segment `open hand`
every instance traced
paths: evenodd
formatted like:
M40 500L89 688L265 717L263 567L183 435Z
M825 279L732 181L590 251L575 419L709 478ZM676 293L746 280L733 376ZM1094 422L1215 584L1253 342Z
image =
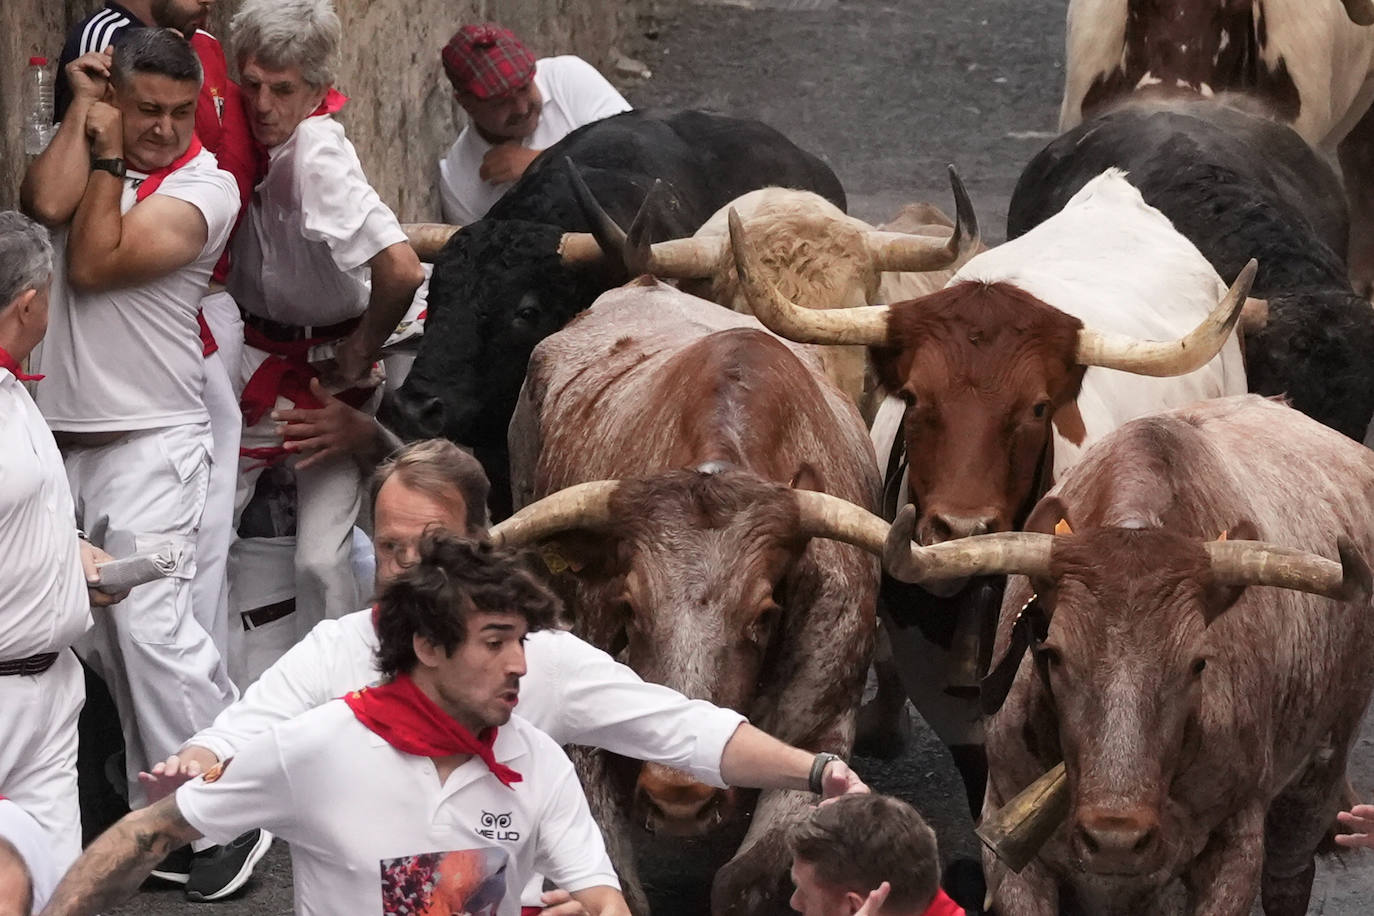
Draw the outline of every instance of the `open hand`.
M202 775L218 762L214 754L203 748L192 745L156 764L150 772L139 772L138 778L146 793L148 804L152 804L173 793L184 783Z
M1335 842L1340 846L1374 848L1374 805L1362 805L1354 805L1351 811L1338 812L1337 818L1340 824L1353 830L1353 833L1335 835Z
M330 394L318 379L310 379L310 391L322 405L319 409L280 409L272 411L272 419L282 424L279 429L287 451L304 455L295 467L300 469L324 462L334 457L367 453L376 440L376 423L372 417L352 407Z

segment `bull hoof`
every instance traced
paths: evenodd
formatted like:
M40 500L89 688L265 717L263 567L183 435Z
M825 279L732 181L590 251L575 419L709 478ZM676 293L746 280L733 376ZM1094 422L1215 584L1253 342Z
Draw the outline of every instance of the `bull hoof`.
M893 760L905 755L913 740L913 726L904 702L894 710L889 705L876 699L861 707L857 719L854 755L884 760Z

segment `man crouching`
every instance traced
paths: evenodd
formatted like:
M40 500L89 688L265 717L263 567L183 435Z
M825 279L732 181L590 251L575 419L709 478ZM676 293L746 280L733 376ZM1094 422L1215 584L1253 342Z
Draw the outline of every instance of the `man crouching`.
M537 870L563 890L544 894L548 914L629 914L570 761L554 741L513 715L525 669L523 637L553 622L558 600L523 568L514 554L436 534L423 540L419 562L390 583L379 598L379 667L387 680L272 727L245 745L239 754L155 805L128 816L90 846L59 885L45 914L91 914L127 898L165 852L201 836L224 842L254 826L262 826L291 843L297 913L368 914L415 911L519 914L521 888Z

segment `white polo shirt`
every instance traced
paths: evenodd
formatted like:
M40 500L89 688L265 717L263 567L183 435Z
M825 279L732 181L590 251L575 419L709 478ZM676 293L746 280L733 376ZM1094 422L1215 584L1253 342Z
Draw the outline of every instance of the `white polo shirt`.
M213 270L234 226L240 202L233 175L219 168L213 154L203 151L168 176L151 196L164 195L190 203L202 212L208 228L207 241L194 261L162 277L137 286L94 293L77 293L68 286L66 258L67 229L54 233L55 260L50 302L50 321L38 368L47 377L37 389L37 403L52 430L75 431L138 430L209 421L202 396L205 378L203 350L196 316ZM125 214L135 205L136 186L146 175L129 171L120 207Z
M527 148L545 150L577 128L609 116L631 110L631 106L595 68L576 56L568 55L537 60L534 81L544 102L535 131L521 143ZM479 173L483 158L492 147L469 122L440 162L440 191L444 218L448 223L465 224L481 219L492 206L515 182L492 184L482 180Z
M366 916L428 912L519 916L521 888L533 874L542 874L568 892L619 884L571 763L553 740L517 716L500 729L494 747L496 759L518 771L524 778L507 788L475 756L460 766L441 784L431 759L401 753L360 723L343 701L334 701L259 735L225 766L218 781L193 780L177 790L176 803L187 822L213 842L226 843L253 827L262 827L287 840L291 850L297 915L306 916Z
M0 661L10 661L67 648L90 627L92 623L76 531L74 506L60 453L43 418L22 384L6 369L0 367ZM48 377L39 386L52 382Z
M228 279L229 290L242 309L257 316L296 326L336 324L364 313L370 296L370 269L366 263L382 250L407 238L398 221L370 185L342 125L330 115L306 117L287 140L270 150L268 172L258 185L233 242L234 269Z
M719 770L724 748L745 717L702 700L690 700L675 690L645 681L604 652L563 630L544 630L529 634L526 644L526 674L520 682L519 716L561 744L576 744L603 748L633 759L652 761L683 770L698 780L717 787L725 787ZM360 687L379 682L374 656L378 643L370 609L319 623L306 637L290 649L208 727L186 742L207 748L222 760L233 756L255 736L275 725Z
M15 803L0 797L0 836L14 846L25 863L32 879L34 896L33 914L41 912L58 884L61 874L54 857L49 837L32 817Z

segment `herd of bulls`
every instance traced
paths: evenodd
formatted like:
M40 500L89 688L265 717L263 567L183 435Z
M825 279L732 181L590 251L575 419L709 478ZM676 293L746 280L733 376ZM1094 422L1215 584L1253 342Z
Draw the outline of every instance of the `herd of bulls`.
M983 247L973 206L952 170L956 219L920 204L878 229L846 215L842 186L825 165L762 124L705 114L628 112L582 128L545 153L482 222L459 228L416 227L413 242L434 260L427 324L413 367L382 418L405 437L444 436L474 448L495 481L493 539L541 549L578 633L652 680L745 712L756 725L799 747L850 753L865 679L882 636L880 684L906 693L955 755L976 813L991 819L1037 778L1063 764L1061 816L1024 868L984 856L998 914L1247 914L1259 898L1267 916L1307 913L1315 860L1347 799L1345 760L1374 687L1370 558L1374 553L1374 455L1364 444L1374 412L1374 307L1351 286L1357 245L1343 183L1297 127L1315 105L1303 60L1272 60L1282 1L1221 3L1251 29L1211 36L1212 65L1264 76L1249 82L1197 76L1198 54L1148 59L1169 9L1218 3L1072 0L1064 132L1025 166L1011 203L1005 245ZM716 913L783 912L789 891L782 828L808 797L774 790L755 798L711 789L677 773L596 753L581 758L584 781L635 910L647 910L634 870L634 830L699 835L752 811L744 844L714 880ZM1075 60L1087 16L1111 16L1121 14L1119 69L1090 79L1101 40ZM1374 11L1356 1L1306 0L1333 9L1342 36ZM1351 99L1329 100L1326 129L1364 117ZM1275 88L1278 72L1294 74L1292 100ZM1246 34L1241 64L1224 52Z

